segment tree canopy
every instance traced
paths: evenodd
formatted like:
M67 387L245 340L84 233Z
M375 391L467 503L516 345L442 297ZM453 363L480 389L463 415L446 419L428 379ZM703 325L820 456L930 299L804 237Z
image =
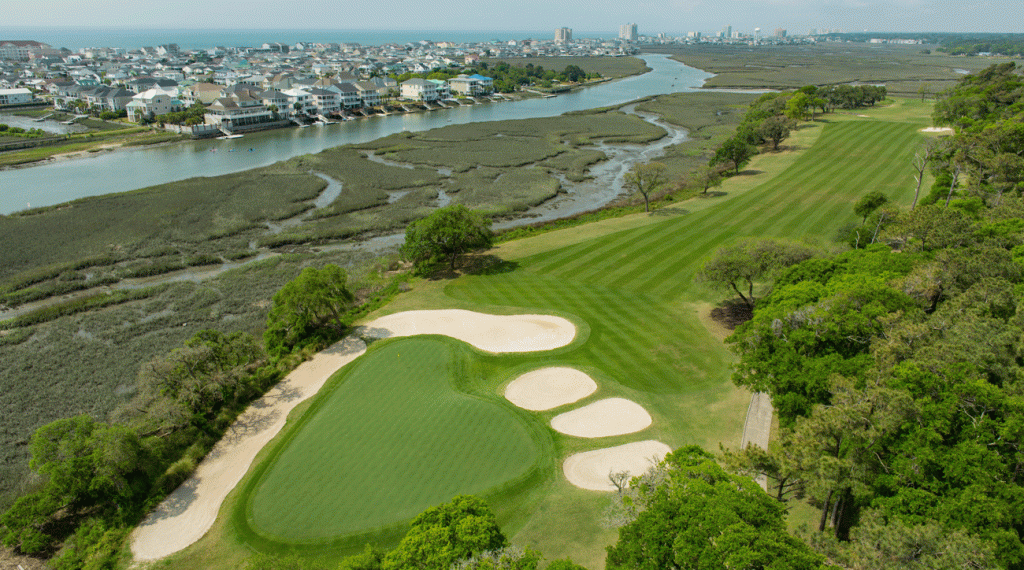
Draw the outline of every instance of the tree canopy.
M347 276L344 270L337 266L329 264L320 269L308 266L294 279L275 293L264 336L268 352L276 356L297 346L317 339L329 341L339 337L349 324L345 315L354 302L354 295L346 288Z
M606 566L607 570L661 570L667 568L693 568L704 570L751 568L803 570L824 568L824 558L787 532L782 504L772 499L751 479L729 474L716 463L712 455L696 446L689 446L671 453L656 469L656 473L634 479L632 485L638 491L632 499L638 510L635 518L620 528L618 542L608 548Z
M491 221L479 212L472 211L461 204L455 204L436 210L426 217L408 224L401 254L421 268L440 260L448 261L450 268L454 270L459 256L472 250L489 248L493 242L493 234L490 229Z

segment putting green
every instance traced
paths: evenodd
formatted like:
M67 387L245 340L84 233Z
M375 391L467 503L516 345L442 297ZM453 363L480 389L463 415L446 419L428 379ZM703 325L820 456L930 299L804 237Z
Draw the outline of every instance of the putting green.
M434 336L385 342L370 349L366 355L336 375L268 459L269 467L249 490L248 518L251 529L267 539L290 542L316 542L401 524L428 508L459 494L480 494L528 475L542 456L536 433L509 404L460 392L453 384L472 381L474 352L463 344Z

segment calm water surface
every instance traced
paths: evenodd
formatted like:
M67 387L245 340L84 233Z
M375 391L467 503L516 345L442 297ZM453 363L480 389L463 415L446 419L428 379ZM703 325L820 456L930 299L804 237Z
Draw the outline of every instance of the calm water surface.
M59 160L36 166L0 171L0 213L6 214L23 209L57 204L79 198L132 190L198 176L215 176L267 165L299 155L314 153L340 145L366 142L403 131L421 131L453 124L556 116L567 112L619 104L648 95L697 90L711 74L684 65L660 54L644 54L643 58L654 71L645 74L589 88L554 98L476 105L416 114L365 118L327 126L282 129L247 135L242 139L193 141L159 147L119 150L79 158Z

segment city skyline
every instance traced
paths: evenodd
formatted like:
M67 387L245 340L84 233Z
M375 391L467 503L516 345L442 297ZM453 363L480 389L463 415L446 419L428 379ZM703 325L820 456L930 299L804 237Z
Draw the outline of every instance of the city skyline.
M702 0L658 0L644 5L642 9L610 0L595 0L585 5L569 0L522 0L514 5L500 3L477 6L470 12L418 0L400 0L385 12L376 1L352 0L343 6L305 0L289 3L286 11L278 1L250 0L243 4L233 0L207 0L200 15L178 3L153 4L139 0L101 0L82 11L81 4L70 0L7 0L0 36L18 32L18 28L47 27L125 29L307 29L311 27L363 30L482 30L533 31L566 27L576 30L576 34L613 32L626 23L636 23L641 35L682 34L692 31L714 31L730 25L736 31L783 28L800 35L812 29L838 29L849 32L981 32L1024 33L1024 9L1018 0L974 0L969 5L953 0Z

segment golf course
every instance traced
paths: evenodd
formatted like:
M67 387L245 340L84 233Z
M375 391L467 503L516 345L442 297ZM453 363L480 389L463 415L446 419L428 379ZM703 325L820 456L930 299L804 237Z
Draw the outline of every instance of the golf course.
M411 289L363 320L353 336L367 343L366 353L334 372L313 396L295 405L279 434L256 455L251 467L227 495L210 530L192 545L151 565L155 568L238 568L253 551L296 555L331 563L370 544L390 547L402 536L411 517L460 493L484 497L514 544L537 549L549 560L567 557L592 569L604 568L605 548L615 540L616 531L601 525L610 494L578 487L565 478L563 465L569 457L641 442L659 442L673 449L693 443L711 451L738 447L750 394L731 383L733 356L722 341L730 330L709 315L733 295L694 282L700 264L720 247L749 236L800 239L824 250L839 248L834 237L842 226L859 220L852 207L866 193L879 190L895 203L908 205L914 194L913 158L931 125L929 103L891 98L871 108L825 115L799 126L777 152L764 151L712 193L662 206L649 214L633 214L502 243L484 254L498 258L484 270L451 278L413 280ZM511 349L483 348L434 326L407 327L399 334L375 334L374 324L422 310L461 310L488 315L548 315L570 322L575 329L562 344ZM550 408L523 409L506 398L506 387L522 375L550 367L570 368L591 378L597 389L578 399ZM551 427L556 417L613 399L627 401L651 415L649 427L597 437L569 435Z

